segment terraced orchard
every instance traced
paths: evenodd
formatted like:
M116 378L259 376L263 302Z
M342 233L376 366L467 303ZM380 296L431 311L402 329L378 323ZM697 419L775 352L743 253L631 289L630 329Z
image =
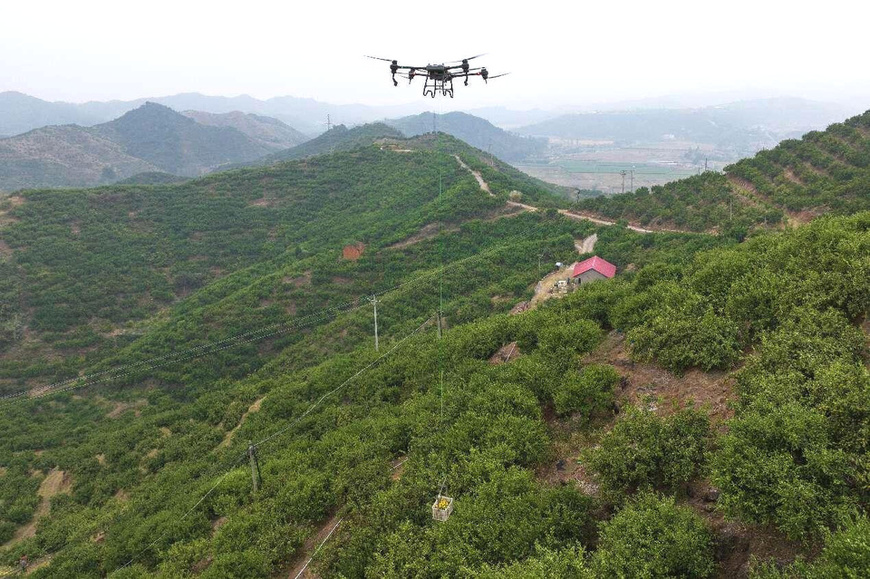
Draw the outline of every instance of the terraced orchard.
M724 174L710 172L649 189L641 188L631 193L582 200L575 206L579 210L647 227L685 229L699 232L730 233L741 238L749 229L801 223L821 214L849 214L870 208L870 111L841 123L833 124L824 131L813 131L798 139L784 141L772 150L764 151L725 168Z

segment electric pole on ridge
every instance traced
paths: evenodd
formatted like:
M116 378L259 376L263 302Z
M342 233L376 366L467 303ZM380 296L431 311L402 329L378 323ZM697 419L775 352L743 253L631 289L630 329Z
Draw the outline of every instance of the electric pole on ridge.
M373 306L374 320L374 330L375 350L379 351L378 329L377 312L377 307L378 301L376 295L372 295L369 299Z
M252 441L249 441L248 454L252 472L252 480L254 493L258 492L259 485L261 481L261 477L260 472L257 455L257 450Z

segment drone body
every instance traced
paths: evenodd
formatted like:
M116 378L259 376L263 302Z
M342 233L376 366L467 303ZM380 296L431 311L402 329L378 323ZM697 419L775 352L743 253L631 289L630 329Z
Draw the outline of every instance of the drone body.
M442 64L428 64L424 66L407 66L399 65L397 60L369 56L368 58L390 62L390 69L394 86L398 86L397 74L402 78L409 79L409 85L417 76L423 76L425 80L423 91L423 96L435 97L437 93L454 98L453 78L464 78L464 85L468 86L469 76L479 76L486 82L490 79L499 77L509 73L490 75L485 67L472 68L468 61L483 55L476 55L454 63Z

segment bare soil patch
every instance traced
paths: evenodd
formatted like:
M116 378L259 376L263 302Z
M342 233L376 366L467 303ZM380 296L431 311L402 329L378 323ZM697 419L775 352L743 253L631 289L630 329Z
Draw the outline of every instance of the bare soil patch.
M277 203L277 199L271 198L266 198L264 197L248 203L248 206L259 207L274 207Z
M294 278L289 277L285 277L283 280L284 283L293 285L296 287L302 287L310 285L312 277L312 272L309 270L302 275Z
M571 278L567 267L562 269L554 271L546 275L536 286L534 294L530 302L531 307L535 307L540 302L556 297L560 297L567 294L567 290L563 292L560 288L556 287L557 282Z
M348 260L355 261L359 259L363 254L366 247L364 243L357 243L344 246L342 250L342 255L343 259Z
M340 521L338 515L334 515L329 520L319 527L317 533L309 537L301 549L298 555L291 564L289 572L282 572L276 576L294 579L298 576L301 579L313 579L319 576L309 568L309 561L316 549L337 527Z
M497 365L510 362L521 356L521 353L517 344L517 342L512 342L503 346L489 359L489 363L493 365Z
M706 520L714 535L715 554L718 565L717 579L748 578L749 562L754 557L763 560L772 559L779 562L791 562L800 554L814 558L819 552L819 546L811 546L808 554L806 546L790 540L773 527L747 524L737 521L727 520L717 508L718 490L711 486L709 481L703 480L692 483L688 489L688 496L681 502L695 511Z
M785 167L783 170L783 174L786 179L792 183L801 186L805 185L801 179L793 172L791 168Z
M416 233L404 240L400 241L388 246L388 248L393 249L404 248L422 241L433 238L438 234L439 227L439 223L432 223L425 225Z
M481 190L492 196L493 194L491 191L489 186L481 176L480 172L471 169L458 155L453 155L461 167L470 172L474 177L478 183Z
M18 528L13 537L3 546L8 547L16 544L25 539L35 536L37 523L40 519L48 514L50 510L50 501L52 497L62 493L69 493L72 485L71 479L63 470L51 469L40 484L37 494L40 498L40 502L30 522Z
M729 373L724 371L703 372L696 369L692 369L679 376L652 364L632 361L625 345L625 336L615 331L611 331L600 346L593 352L584 358L584 363L604 363L613 365L626 380L618 396L623 401L638 405L646 404L649 399L653 399L657 412L666 414L682 404L692 401L698 407L708 407L713 424L720 424L732 416L733 412L729 407L729 402L735 398L734 382Z
M582 240L575 240L574 245L579 254L592 253L594 250L595 242L596 244L598 238L597 234L594 234Z
M235 434L242 425L250 413L258 412L265 397L263 397L252 403L242 416L238 424L226 434L222 442L220 443L219 448L229 446Z
M390 477L392 481L396 481L400 480L402 475L404 471L404 466L408 459L409 458L405 456L401 456L391 461L391 473Z
M128 410L134 409L134 415L138 418L141 414L140 409L148 404L147 400L143 399L140 399L133 402L115 402L113 408L107 413L107 417L114 419L119 417Z

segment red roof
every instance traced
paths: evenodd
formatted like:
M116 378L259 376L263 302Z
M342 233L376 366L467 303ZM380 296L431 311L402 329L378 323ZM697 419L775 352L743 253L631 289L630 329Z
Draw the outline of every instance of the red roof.
M575 264L572 275L572 277L576 277L590 270L594 270L607 278L613 278L616 272L616 266L597 256L595 256L582 262Z

